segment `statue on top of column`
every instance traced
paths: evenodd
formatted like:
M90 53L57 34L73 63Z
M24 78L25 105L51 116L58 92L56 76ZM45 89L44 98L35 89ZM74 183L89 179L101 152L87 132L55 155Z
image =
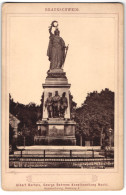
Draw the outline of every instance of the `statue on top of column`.
M64 40L60 37L60 31L58 29L58 23L57 21L53 21L51 24L51 26L49 28L50 37L48 38L50 38L47 52L47 55L49 59L50 63L50 70L55 69L61 69L65 61L66 56L68 48L68 45L66 48ZM54 35L52 32L52 27L55 27Z

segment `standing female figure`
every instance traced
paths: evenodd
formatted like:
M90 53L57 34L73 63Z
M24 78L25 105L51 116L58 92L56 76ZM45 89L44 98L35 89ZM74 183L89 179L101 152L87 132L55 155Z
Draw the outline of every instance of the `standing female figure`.
M52 33L53 21L50 28L49 27L50 39L49 44L47 52L47 57L48 55L50 63L50 67L51 71L53 69L61 69L63 64L64 64L65 58L65 48L68 48L65 45L65 44L64 40L60 37L60 32L57 27L56 30L55 29L54 34Z

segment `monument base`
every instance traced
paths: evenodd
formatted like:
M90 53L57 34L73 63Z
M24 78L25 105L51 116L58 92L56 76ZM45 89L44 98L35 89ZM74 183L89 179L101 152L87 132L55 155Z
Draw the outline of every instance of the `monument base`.
M66 120L53 118L53 119L39 121L37 122L38 128L38 133L34 138L34 144L37 145L71 145L76 145L75 131L75 127L76 123L74 121L70 120Z
M35 135L34 140L35 145L52 145L56 146L56 145L60 146L69 145L67 146L72 145L76 145L76 139L73 137L63 137L59 138L55 137L48 137L40 136L36 136Z

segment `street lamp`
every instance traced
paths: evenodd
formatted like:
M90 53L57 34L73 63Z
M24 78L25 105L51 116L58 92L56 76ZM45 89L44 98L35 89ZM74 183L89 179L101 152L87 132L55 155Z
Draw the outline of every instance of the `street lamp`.
M108 128L110 129L108 130L110 134L109 136L109 140L110 148L111 150L111 140L112 128Z

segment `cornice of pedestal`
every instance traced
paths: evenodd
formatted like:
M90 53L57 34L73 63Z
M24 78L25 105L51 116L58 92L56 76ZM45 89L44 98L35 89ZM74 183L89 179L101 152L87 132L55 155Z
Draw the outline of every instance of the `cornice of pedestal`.
M64 69L52 69L54 70L49 70L47 73L47 78L46 76L45 82L46 83L42 84L43 88L70 88L71 84L68 83L68 78L67 80L66 73L62 70Z
M54 83L50 83L46 84L48 83L42 84L43 89L44 88L70 88L71 84L60 83L52 82Z
M57 118L55 118L57 119L53 118L48 120L46 119L40 120L35 124L40 125L76 125L76 122L72 120L68 119L70 120L66 119L65 120L63 119L58 118L58 121Z

